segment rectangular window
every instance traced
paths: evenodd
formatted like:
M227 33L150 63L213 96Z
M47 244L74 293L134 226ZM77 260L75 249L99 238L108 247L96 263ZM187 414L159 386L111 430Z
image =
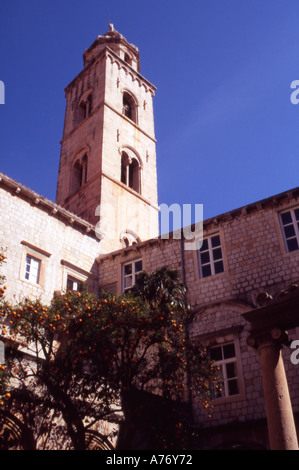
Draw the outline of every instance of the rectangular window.
M41 261L27 254L26 258L25 267L25 279L33 283L34 283L38 284L39 282L40 269Z
M78 280L73 277L68 275L67 278L67 291L75 291L82 292L83 288L83 282Z
M229 343L222 345L210 348L210 357L213 362L220 367L220 371L221 383L219 388L214 388L212 395L214 399L228 397L233 396L239 394L238 376L237 367L237 363L234 343Z
M283 234L287 251L291 252L299 249L299 208L294 209L280 214L281 224L282 224Z
M199 258L199 262L200 272L201 277L206 277L220 273L224 271L223 255L222 252L220 237L219 235L216 235L205 239L204 238L202 246L198 254Z
M137 260L132 262L124 264L123 267L123 277L122 275L123 281L123 291L125 291L131 288L135 283L137 274L141 272L142 270L142 260Z

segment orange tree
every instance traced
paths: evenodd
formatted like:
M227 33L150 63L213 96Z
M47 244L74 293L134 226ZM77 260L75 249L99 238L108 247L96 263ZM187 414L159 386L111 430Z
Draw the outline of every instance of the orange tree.
M15 309L6 307L6 317L9 322L6 371L10 378L10 388L5 388L10 398L4 402L4 407L19 408L36 435L43 436L38 445L47 448L65 448L86 449L88 430L101 420L116 422L124 421L126 431L137 425L146 405L140 398L142 393L158 396L173 403L180 403L186 398L187 370L191 374L193 393L205 407L208 403L208 393L211 382L216 381L216 372L204 349L190 340L185 333L185 323L187 318L184 287L177 282L177 276L169 270L160 270L149 276L143 273L134 291L120 297L103 291L97 299L92 294L76 292L55 295L50 305L46 306L40 302L26 300ZM162 429L161 422L152 427L155 432L155 447L178 445L174 438L181 437L181 423L178 417L172 423L175 434L166 439L167 429ZM138 390L138 398L132 400Z
M87 363L82 361L82 350L73 350L73 339L70 333L74 330L74 323L80 327L83 318L91 311L95 312L98 308L98 302L92 295L69 292L65 295L55 295L50 305L44 305L39 301L26 300L15 308L6 308L6 320L9 325L6 335L6 356L5 373L7 378L6 389L9 399L2 403L2 410L16 413L30 428L38 448L54 448L59 449L70 448L81 450L87 448L88 432L98 421L109 418L113 407L113 413L117 412L118 393L116 389L111 388L109 382Z

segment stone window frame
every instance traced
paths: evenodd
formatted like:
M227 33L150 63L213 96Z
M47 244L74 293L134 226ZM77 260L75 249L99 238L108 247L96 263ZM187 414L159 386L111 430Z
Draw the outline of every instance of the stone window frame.
M126 117L130 122L131 120L134 124L138 125L138 107L139 107L137 99L133 93L129 90L127 89L123 89L122 92L122 115ZM126 107L125 103L126 101L130 108L129 115L126 109Z
M297 205L288 207L286 207L278 213L280 232L282 239L284 251L286 254L291 255L294 253L298 253L299 251L299 206ZM291 216L291 222L284 224L282 219L282 215L290 212ZM287 242L292 239L295 239L297 244L297 248L291 250ZM287 236L285 228L292 226L294 232L294 236ZM295 213L297 210L297 214Z
M69 187L69 195L71 196L81 189L88 181L88 171L89 151L89 147L83 147L80 151L76 153L75 157L73 159L71 167Z
M202 264L200 255L202 247L196 250L198 269L199 279L208 279L212 277L225 274L226 270L227 270L225 252L222 234L218 231L215 231L208 234L204 234L203 241L208 240L208 250L204 250L209 253L210 262ZM211 255L213 251L220 248L222 257L214 261L212 264ZM215 272L215 262L219 262L221 261L223 265L223 270L219 272ZM207 265L211 266L211 274L203 275L202 267ZM212 239L218 236L220 240L220 245L217 245L217 247L212 247Z
M20 280L33 286L39 287L43 289L45 288L46 280L46 275L48 262L51 254L44 250L27 242L26 240L21 241L22 249L22 253L20 269ZM36 260L39 261L39 273L37 282L33 282L25 278L26 270L26 263L27 255Z
M120 182L127 188L141 195L142 195L142 176L143 166L142 161L140 157L133 147L125 146L120 147L118 151L120 156Z
M135 245L141 242L141 240L136 233L130 230L125 230L121 232L120 237L120 241L124 249L130 246Z
M92 102L93 98L93 90L94 89L90 88L83 93L78 101L76 120L78 125L90 116L92 112L93 104Z
M219 346L223 346L232 343L234 343L237 374L238 387L239 393L232 395L217 397L214 398L210 401L218 405L237 401L241 401L245 399L245 383L242 364L240 342L239 332L241 328L237 327L235 328L231 328L224 330L205 335L200 338L201 343L206 347L208 351L213 348Z
M25 265L25 279L35 284L38 284L40 275L41 260L36 258L31 255L27 254L26 256Z
M215 387L214 394L215 394L214 401L220 398L227 398L239 395L239 380L236 354L234 341L230 341L217 345L215 345L209 348L209 353L213 361L214 358L214 363L221 369L222 373L222 378L223 384L221 389L217 391ZM212 357L212 352L216 350L219 350L222 356L217 359ZM230 346L233 346L233 351L226 357L226 348L230 348ZM230 383L236 384L236 391L230 389ZM228 370L230 365L234 366L232 371ZM218 392L221 395L217 396Z
M61 261L62 269L62 283L61 288L62 292L66 292L68 291L67 286L68 278L69 278L82 284L87 282L87 284L90 277L90 273L80 268L79 268L66 260L62 259Z
M135 158L130 158L127 152L123 151L121 157L121 182L131 189L140 194L140 168L139 161Z
M134 286L136 279L136 275L144 270L143 262L142 257L135 257L134 259L126 260L128 261L122 263L121 266L121 291L122 295L124 293L132 287ZM129 277L131 275L132 277L132 283L129 287L125 287L125 277ZM132 265L132 273L130 274L125 275L125 267L129 265ZM135 268L136 263L140 262L140 260L142 264L141 269L142 270L136 271L136 266Z

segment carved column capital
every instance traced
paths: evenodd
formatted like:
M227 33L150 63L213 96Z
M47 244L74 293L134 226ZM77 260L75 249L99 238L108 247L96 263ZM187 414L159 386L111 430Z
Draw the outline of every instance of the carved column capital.
M280 328L274 327L268 330L251 332L247 339L247 344L251 347L257 349L266 345L270 346L270 345L278 347L279 349L284 345L289 346L291 342L288 336L288 332Z

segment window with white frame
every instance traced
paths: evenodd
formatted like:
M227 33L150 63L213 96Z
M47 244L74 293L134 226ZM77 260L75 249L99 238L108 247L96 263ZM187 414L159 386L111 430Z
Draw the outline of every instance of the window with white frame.
M213 388L212 395L214 399L221 398L225 398L237 395L240 393L239 387L238 376L238 372L237 361L234 341L229 343L213 347L210 348L210 357L213 362L220 368L220 383L218 386Z
M74 291L81 292L83 289L83 282L73 277L68 275L67 278L67 291Z
M19 275L21 280L30 282L35 284L41 288L45 288L46 282L46 276L48 263L51 253L50 253L39 247L33 245L25 240L21 241L22 250L22 254Z
M27 254L26 258L25 267L25 276L24 274L25 279L33 283L37 284L39 283L40 271L41 262L39 259L35 258L28 254Z
M135 283L137 274L141 272L142 270L142 261L140 258L139 260L135 260L131 262L127 263L123 265L122 279L123 287L123 291L125 291L131 288Z
M291 252L299 249L299 208L291 210L281 213L280 216L285 244L287 251Z
M220 273L224 272L224 268L223 255L221 245L220 235L215 235L210 237L203 240L203 244L198 253L199 261L200 276L203 278Z

